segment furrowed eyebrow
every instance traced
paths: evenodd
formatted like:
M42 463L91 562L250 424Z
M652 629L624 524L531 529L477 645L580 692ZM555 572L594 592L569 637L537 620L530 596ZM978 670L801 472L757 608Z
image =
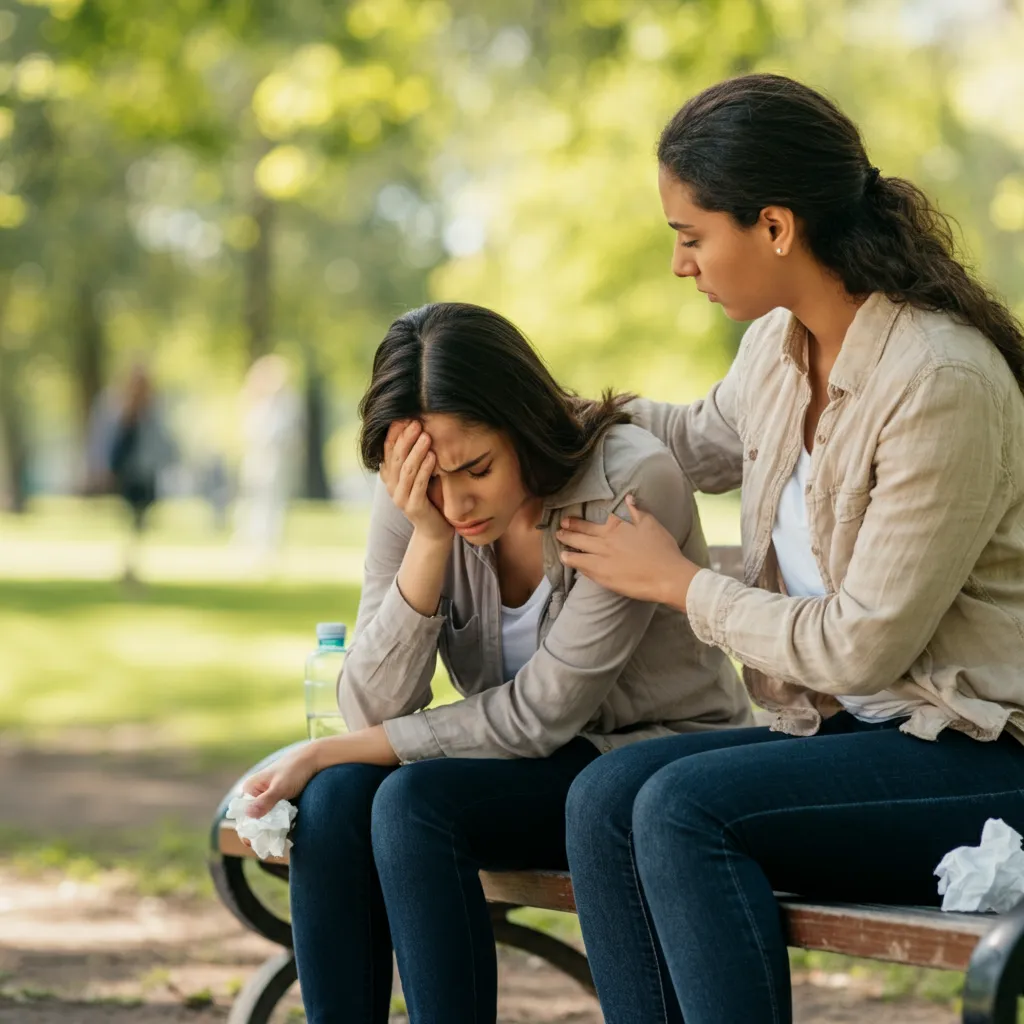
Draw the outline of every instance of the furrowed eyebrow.
M692 230L693 225L685 224L681 224L669 221L668 226L674 230L678 231L687 230Z
M438 466L439 471L449 475L465 470L471 469L489 456L492 452L488 451L456 468L448 470Z

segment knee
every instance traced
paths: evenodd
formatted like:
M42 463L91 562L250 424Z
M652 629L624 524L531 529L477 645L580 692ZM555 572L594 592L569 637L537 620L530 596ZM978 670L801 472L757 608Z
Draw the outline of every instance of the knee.
M629 757L629 749L601 755L576 777L569 790L566 803L566 822L567 842L571 849L577 849L590 840L616 834L627 836L631 825L633 802L645 776L637 772Z
M353 836L368 839L371 811L374 794L385 776L385 770L374 766L355 764L343 764L329 767L316 774L307 785L297 801L298 812L295 824L294 840L300 856L317 849L332 850Z
M405 848L412 838L444 817L445 787L438 784L434 761L423 761L404 765L391 773L374 795L371 816L371 831L375 851L384 856L393 855L395 851Z
M680 762L662 769L650 777L637 793L632 810L632 833L638 863L670 863L674 853L685 847L702 845L706 841L720 839L724 825L715 807L714 794L715 784L699 763L699 757L687 762Z

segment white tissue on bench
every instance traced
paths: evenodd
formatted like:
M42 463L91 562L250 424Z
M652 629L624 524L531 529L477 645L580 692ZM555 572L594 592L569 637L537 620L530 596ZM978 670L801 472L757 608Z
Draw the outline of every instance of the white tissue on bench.
M1024 897L1024 850L1021 845L1022 836L1001 819L987 819L983 829L981 843L978 847L958 847L951 851L941 860L934 873L939 877L938 893L943 896L942 910L966 912L991 911L999 913L1007 912Z
M298 809L286 800L280 800L262 817L254 818L247 815L246 811L256 797L245 794L231 798L225 816L233 821L239 836L250 841L254 851L261 860L269 856L282 857L293 845L287 836Z

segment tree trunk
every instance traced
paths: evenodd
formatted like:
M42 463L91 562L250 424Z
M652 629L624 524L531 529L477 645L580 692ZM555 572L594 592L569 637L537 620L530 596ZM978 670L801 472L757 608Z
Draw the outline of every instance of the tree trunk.
M27 447L23 421L23 408L18 391L16 359L3 348L3 339L0 335L0 473L0 504L9 511L19 514L25 512L27 500Z
M304 422L305 432L305 469L303 485L303 497L322 501L330 496L323 456L326 432L323 378L319 371L314 353L309 349L305 349L306 381L304 400L305 410Z
M26 506L26 483L27 457L25 434L23 429L22 408L17 386L17 358L5 347L4 326L9 283L6 278L0 281L0 505L13 513L24 513Z
M95 287L91 281L85 280L79 284L76 314L72 335L74 343L72 365L78 396L79 438L84 470L82 478L84 489L89 492L97 483L89 478L90 469L88 455L90 423L97 401L103 386L106 366L105 341L102 324L97 313L96 303L97 299Z
M270 351L272 315L271 249L274 218L274 207L272 201L258 192L252 202L250 213L260 231L255 244L248 252L245 263L245 300L244 317L248 335L250 364Z

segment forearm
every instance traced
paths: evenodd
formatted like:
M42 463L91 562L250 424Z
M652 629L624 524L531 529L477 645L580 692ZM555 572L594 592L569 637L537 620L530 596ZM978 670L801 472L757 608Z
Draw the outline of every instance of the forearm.
M417 529L412 535L402 561L397 580L400 591L406 602L419 614L428 617L436 615L452 546L452 538L440 540L425 536Z
M346 734L321 738L310 743L306 749L316 772L334 765L348 763L369 764L383 766L397 766L399 761L382 726L377 725Z

